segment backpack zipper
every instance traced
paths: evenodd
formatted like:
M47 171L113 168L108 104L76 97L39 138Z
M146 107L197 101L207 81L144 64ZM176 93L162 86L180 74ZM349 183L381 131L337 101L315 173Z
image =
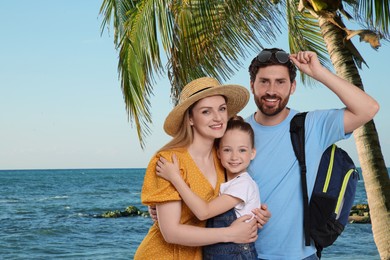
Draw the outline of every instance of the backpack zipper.
M336 214L338 218L338 216L341 211L342 208L342 204L344 196L348 183L349 180L352 174L355 170L356 169L350 169L345 176L343 180L342 186L339 194L335 210L335 214Z
M332 173L334 161L334 156L336 147L333 143L331 153L329 165L326 177L325 183L323 189L323 193L326 193L328 188Z

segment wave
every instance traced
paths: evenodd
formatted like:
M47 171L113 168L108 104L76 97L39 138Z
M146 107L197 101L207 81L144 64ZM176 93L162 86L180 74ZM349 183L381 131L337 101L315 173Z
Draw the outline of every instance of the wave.
M0 199L0 203L9 204L15 203L19 203L21 201L18 199Z
M50 200L65 199L67 199L70 197L65 195L61 196L57 195L59 196L54 196L42 198L37 201L41 201Z

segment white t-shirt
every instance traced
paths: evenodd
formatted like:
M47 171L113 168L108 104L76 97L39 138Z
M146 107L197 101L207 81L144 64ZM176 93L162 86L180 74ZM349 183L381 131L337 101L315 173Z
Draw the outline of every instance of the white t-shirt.
M257 185L252 178L247 172L243 172L231 180L221 184L220 189L220 194L226 194L238 198L243 201L235 206L235 211L237 218L238 218L246 214L254 215L251 211L255 208L260 208L260 197L259 190Z

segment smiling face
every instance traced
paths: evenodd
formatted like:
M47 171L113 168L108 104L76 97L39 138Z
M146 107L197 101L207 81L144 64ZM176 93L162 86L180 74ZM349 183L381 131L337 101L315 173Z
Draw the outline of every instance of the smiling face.
M222 137L225 131L228 118L227 107L226 102L224 97L219 95L220 96L213 96L204 98L195 103L191 110L190 119L190 124L193 128L194 138L200 137L212 140Z
M260 112L264 115L270 117L277 115L285 109L289 100L290 95L295 91L296 84L295 79L292 83L290 80L288 68L286 66L278 65L273 65L265 67L259 69L254 82L251 82L251 88L254 98L256 104Z
M230 178L229 179L233 178L236 175L241 173L245 171L248 166L250 162L255 156L256 152L252 144L251 136L246 132L239 129L229 129L221 139L219 144L218 151L218 155Z

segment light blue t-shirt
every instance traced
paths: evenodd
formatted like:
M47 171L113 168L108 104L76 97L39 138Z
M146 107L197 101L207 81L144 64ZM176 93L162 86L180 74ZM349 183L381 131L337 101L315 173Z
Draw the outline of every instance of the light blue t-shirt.
M256 242L256 249L261 259L302 259L316 253L315 245L305 246L304 239L303 216L303 201L301 187L301 180L299 164L293 150L290 137L290 121L298 111L290 110L288 117L278 125L272 126L263 126L255 121L253 113L246 121L251 124L255 133L256 156L249 166L248 171L259 187L262 203L267 204L272 216L266 225L259 232L259 236ZM332 110L320 110L309 112L306 117L305 126L305 142L308 192L310 199L313 188L318 167L322 154L328 146L349 136L344 133L344 109L334 109Z

